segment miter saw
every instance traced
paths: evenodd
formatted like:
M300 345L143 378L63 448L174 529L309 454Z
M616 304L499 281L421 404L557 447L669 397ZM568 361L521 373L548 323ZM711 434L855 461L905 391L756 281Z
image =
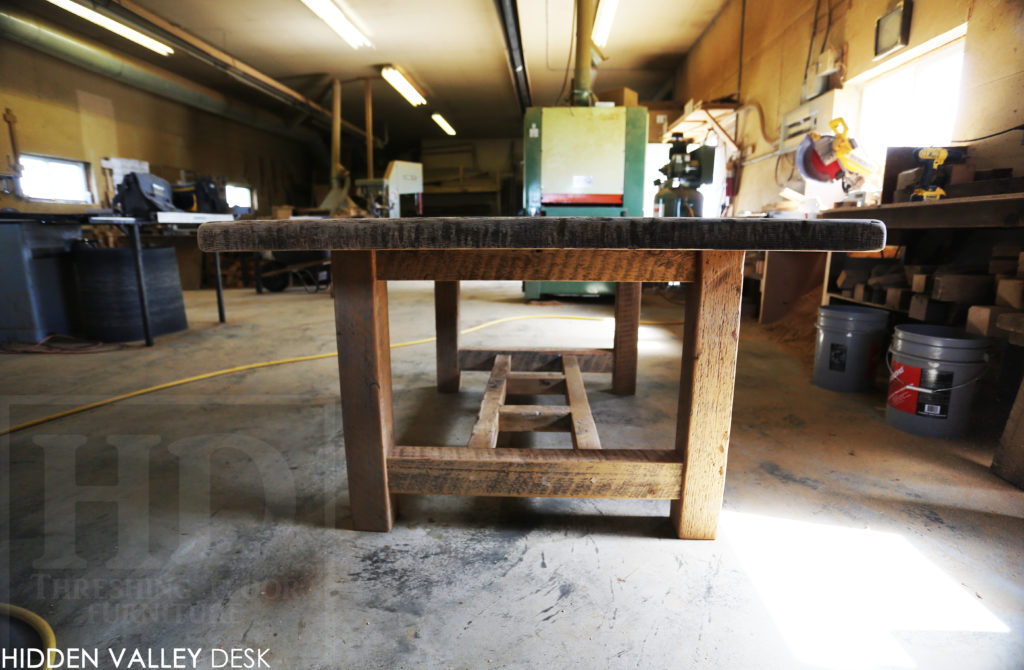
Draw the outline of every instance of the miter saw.
M877 174L878 166L860 151L856 142L853 138L848 137L848 128L843 118L835 118L829 124L836 135L823 135L813 131L806 135L797 149L796 162L799 172L805 179L821 182L829 182L841 180L844 191L849 191L862 185L865 178Z

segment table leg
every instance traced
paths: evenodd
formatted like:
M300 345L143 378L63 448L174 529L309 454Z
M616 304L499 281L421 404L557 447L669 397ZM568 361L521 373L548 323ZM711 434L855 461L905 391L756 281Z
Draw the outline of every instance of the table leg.
M223 296L223 287L220 258L219 252L214 252L214 257L216 277L216 291L219 323L226 323L225 310Z
M671 520L678 537L686 539L715 539L723 496L731 422L739 328L744 253L740 251L701 251L695 281L689 285L685 305L685 318L676 448L684 460L682 498L671 503Z
M389 493L386 465L387 454L394 445L391 368L388 317L387 282L376 279L376 260L374 251L333 251L331 268L335 294L335 309L343 424L351 511L355 530L386 531L391 529L396 511L395 501Z
M613 352L612 392L621 395L633 395L636 391L638 351L638 332L641 309L641 296L642 282L619 282L616 286L615 309L615 326Z
M150 316L143 264L140 230L138 225L127 225L131 239L141 317L145 342L146 347L154 346L154 342L151 329Z
M459 281L435 281L435 314L437 379L438 391L444 393L454 393L460 390L461 373L459 361L459 308L460 286Z

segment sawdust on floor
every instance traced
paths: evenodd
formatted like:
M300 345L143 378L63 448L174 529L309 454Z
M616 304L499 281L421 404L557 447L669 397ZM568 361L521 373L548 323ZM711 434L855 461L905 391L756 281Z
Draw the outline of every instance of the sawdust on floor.
M806 369L812 370L814 365L817 311L821 300L821 286L819 285L798 298L785 316L769 324L762 324L757 322L743 323L748 335L759 336L778 343L783 350L797 358Z

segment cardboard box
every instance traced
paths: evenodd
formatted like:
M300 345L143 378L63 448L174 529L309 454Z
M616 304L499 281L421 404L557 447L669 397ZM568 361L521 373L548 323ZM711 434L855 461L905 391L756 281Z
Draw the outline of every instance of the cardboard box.
M999 315L1006 313L1012 313L1016 310L1003 306L976 305L969 308L965 328L967 332L985 336L1007 337L1007 333L996 326Z
M953 274L936 274L933 279L931 298L938 301L968 304L990 304L993 286L993 278L989 275Z
M659 103L652 103L645 102L640 105L647 107L649 119L648 126L648 143L663 143L665 135L675 120L683 115L683 106L677 102L670 105L653 106Z
M1017 309L1024 309L1024 279L1018 278L999 279L996 289L996 295L995 304L1001 306L1005 306Z
M602 91L597 94L598 100L605 102L613 102L617 106L633 107L638 106L638 96L637 92L627 87L621 87L619 88Z

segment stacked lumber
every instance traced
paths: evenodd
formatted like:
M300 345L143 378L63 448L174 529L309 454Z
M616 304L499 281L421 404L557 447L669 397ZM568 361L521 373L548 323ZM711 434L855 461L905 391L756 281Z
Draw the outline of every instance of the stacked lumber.
M968 310L972 305L991 303L995 284L992 276L986 272L987 266L943 265L939 266L919 265L907 265L906 269L907 279L910 288L908 312L910 318L924 322L958 325L965 321Z
M992 283L992 299L985 301L980 300L970 307L966 320L966 330L971 333L1004 339L1009 337L1009 333L998 326L999 318L1005 314L1013 315L1024 311L1024 274L1021 270L1020 260L1024 255L1024 245L1010 244L1001 244L993 247L991 259L988 268Z
M909 288L902 263L876 265L869 269L860 268L840 273L836 287L843 291L849 290L852 298L888 307L892 309L906 310L909 300Z

